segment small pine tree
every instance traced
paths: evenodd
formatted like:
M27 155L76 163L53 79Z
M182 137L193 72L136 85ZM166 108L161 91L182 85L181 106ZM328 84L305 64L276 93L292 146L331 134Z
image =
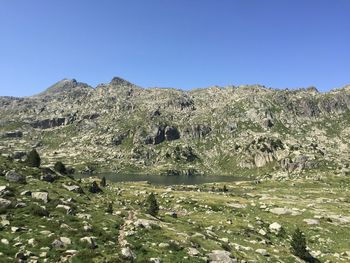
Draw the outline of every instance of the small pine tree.
M89 191L92 193L97 193L102 192L101 188L100 188L96 182L97 181L93 181L90 187L89 186Z
M67 172L66 168L64 164L61 162L59 161L55 163L54 167L55 171L56 171L62 174L66 174Z
M147 209L147 213L153 216L155 216L157 215L159 211L159 207L156 199L154 194L152 192L148 197L146 202L147 202L148 207Z
M112 214L113 212L113 208L112 203L108 203L106 211L107 213Z
M320 261L316 259L307 251L307 245L305 236L299 228L297 228L294 232L292 236L291 245L291 250L292 254L293 254L301 259L305 260L306 262L315 263Z
M104 177L102 177L100 184L101 187L106 187L107 183L106 185L106 178Z
M31 167L40 167L41 160L39 155L37 151L34 149L31 151L30 151L28 155L26 160L26 164Z

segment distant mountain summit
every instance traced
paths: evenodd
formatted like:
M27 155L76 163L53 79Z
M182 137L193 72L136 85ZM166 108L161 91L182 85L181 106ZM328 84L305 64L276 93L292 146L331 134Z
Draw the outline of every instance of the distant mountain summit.
M38 96L53 95L58 94L63 92L70 91L78 87L82 88L86 88L91 87L85 83L77 82L77 80L73 79L64 79L60 81L59 81L48 88L43 92L37 95L40 95Z
M112 81L111 79L110 85L117 86L137 86L128 81L119 77L113 77Z
M216 175L235 174L235 175L283 178L303 176L313 176L331 170L335 173L349 173L350 139L350 90L348 86L325 93L320 93L313 87L304 89L286 90L278 90L258 85L249 85L205 88L186 91L168 88L143 88L119 77L115 77L108 83L99 85L95 88L72 79L64 79L56 83L38 95L24 98L0 97L0 147L2 155L17 151L14 157L23 156L23 152L35 147L42 157L43 164L51 164L58 160L68 164L81 171L90 171L100 169L123 172L152 173L175 175L212 174Z

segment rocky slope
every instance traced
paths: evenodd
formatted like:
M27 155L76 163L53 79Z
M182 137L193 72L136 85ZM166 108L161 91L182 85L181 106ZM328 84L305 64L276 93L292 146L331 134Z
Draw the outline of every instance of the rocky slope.
M96 168L122 172L139 172L169 174L214 174L255 175L267 177L286 177L303 175L307 171L308 175L330 170L340 173L348 173L350 130L350 87L333 90L327 93L320 93L314 88L290 90L277 90L258 85L248 86L213 87L188 91L166 88L141 88L125 80L115 77L110 83L99 85L95 88L75 80L62 80L38 95L23 98L7 97L0 97L0 150L3 155L11 154L16 159L24 158L25 153L34 146L42 157L44 164L49 165L58 160L70 165L81 171L90 171Z

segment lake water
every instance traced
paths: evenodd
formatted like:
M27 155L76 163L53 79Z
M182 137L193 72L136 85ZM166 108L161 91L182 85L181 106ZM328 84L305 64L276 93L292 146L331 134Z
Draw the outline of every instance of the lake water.
M208 183L221 182L228 182L241 181L252 180L249 178L245 178L234 176L190 176L181 175L177 176L154 175L136 174L124 174L108 173L99 174L93 175L102 178L103 176L108 180L114 182L130 182L147 181L150 183L160 185L192 185ZM88 177L91 175L76 175L75 178L81 178Z

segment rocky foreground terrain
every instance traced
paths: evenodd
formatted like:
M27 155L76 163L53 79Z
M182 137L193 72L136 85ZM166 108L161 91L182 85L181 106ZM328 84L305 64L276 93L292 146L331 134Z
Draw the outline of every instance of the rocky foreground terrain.
M338 174L349 174L350 108L350 86L324 93L320 93L314 88L290 90L276 90L257 85L249 86L213 87L188 91L166 88L142 88L117 77L109 83L99 85L95 88L75 80L62 80L38 95L23 98L7 97L0 97L0 150L3 155L10 155L16 159L23 159L28 150L35 147L41 155L44 165L50 165L59 160L82 172L104 170L128 173L179 174L199 174L253 176L279 178L316 176L328 170Z
M319 260L313 262L350 262L349 236L350 230L350 177L330 174L325 179L289 179L283 181L265 180L259 183L251 181L222 184L212 184L164 187L143 183L117 183L107 182L106 186L97 178L89 178L76 180L47 168L33 168L16 161L0 156L0 262L173 262L210 262L215 263L254 262L303 262L291 253L291 235L298 226L304 233L310 254ZM146 200L150 193L154 193L160 210L156 216L151 216L147 210Z

